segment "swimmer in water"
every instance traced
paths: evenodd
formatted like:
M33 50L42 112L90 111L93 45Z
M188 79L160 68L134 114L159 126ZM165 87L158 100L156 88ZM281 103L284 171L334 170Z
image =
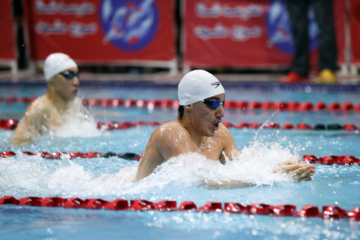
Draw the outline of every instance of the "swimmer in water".
M241 153L239 151L230 132L221 122L224 115L225 90L220 82L216 77L204 70L195 70L186 74L181 80L178 86L178 93L179 103L178 116L176 120L161 125L156 128L152 134L148 142L136 174L135 181L141 180L151 174L155 168L167 160L173 157L191 152L195 152L203 155L207 158L225 164L227 160L231 161L237 159ZM293 176L296 181L310 180L315 171L315 166L310 164L301 164L300 160L295 163L289 161L278 166L281 170ZM243 186L248 184L241 182L212 182L209 184L233 186Z
M77 117L85 119L89 116L86 108L82 105L82 101L77 96L79 85L79 71L77 65L74 60L67 55L62 53L52 53L46 59L44 65L44 73L47 84L47 90L46 94L36 99L27 109L23 118L15 130L11 140L11 145L18 146L31 142L43 134L50 134L58 127L65 123L67 119Z

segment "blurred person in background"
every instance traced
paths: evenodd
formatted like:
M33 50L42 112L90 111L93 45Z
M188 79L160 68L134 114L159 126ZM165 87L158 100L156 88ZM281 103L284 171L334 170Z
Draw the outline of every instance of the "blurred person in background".
M44 65L44 73L47 84L47 90L46 94L36 99L27 109L23 118L15 130L11 140L11 145L19 146L25 143L31 142L44 134L52 134L56 128L63 125L67 120L77 118L87 119L89 115L87 109L83 106L82 102L77 96L79 85L79 71L77 65L73 59L64 53L52 53L46 59Z
M316 21L318 26L318 36L319 62L319 67L320 73L315 80L318 83L322 83L329 84L337 82L337 77L335 73L337 66L337 51L334 21L333 4L333 0L285 0L292 28L292 37L294 42L295 52L290 72L279 80L283 83L296 83L309 81L310 52L309 45L309 37L308 28L309 24L308 17L308 10L311 1L314 9Z

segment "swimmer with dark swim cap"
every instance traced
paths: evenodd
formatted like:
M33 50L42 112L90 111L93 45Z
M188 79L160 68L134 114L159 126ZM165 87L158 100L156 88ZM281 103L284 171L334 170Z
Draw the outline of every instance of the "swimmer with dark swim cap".
M11 142L12 145L18 146L28 142L31 142L43 134L51 133L56 127L61 126L69 115L74 116L81 116L85 117L89 114L83 106L81 101L77 96L79 85L79 71L77 65L73 59L64 53L53 53L48 56L44 63L44 75L47 82L47 93L44 95L36 99L27 109L23 118L15 130L12 137Z
M192 152L198 153L205 156L208 160L218 161L223 164L238 158L240 153L235 144L233 137L229 131L221 122L224 114L225 90L220 82L215 76L204 70L195 70L186 74L181 80L178 86L179 109L177 119L159 126L153 132L146 146L143 157L139 165L135 179L137 181L146 177L152 173L156 167L173 157ZM287 162L279 167L285 172L293 176L297 181L310 180L315 171L314 165ZM243 186L247 184L242 182L212 182L209 184L232 186Z

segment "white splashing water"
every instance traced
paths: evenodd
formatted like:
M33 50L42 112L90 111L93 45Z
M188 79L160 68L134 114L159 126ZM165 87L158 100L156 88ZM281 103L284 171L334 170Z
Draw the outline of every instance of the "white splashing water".
M239 159L222 164L217 161L210 160L199 154L191 153L172 158L157 168L153 174L138 182L133 182L137 169L137 165L130 167L121 168L117 173L96 174L90 170L86 170L79 164L65 158L60 161L54 162L42 160L38 157L36 161L28 159L35 157L21 158L7 158L1 160L0 169L0 190L3 195L32 195L74 197L100 197L112 195L131 194L141 194L152 193L154 189L159 190L166 188L166 191L176 191L190 187L203 186L208 181L228 182L237 181L247 182L257 185L269 185L293 182L292 178L286 174L274 171L280 162L299 159L299 155L292 153L290 149L284 148L278 143L265 143L256 142L243 149ZM91 162L96 170L96 160Z
M280 144L274 143L264 145L259 142L256 142L250 146L243 149L238 160L229 161L224 165L218 162L207 159L202 155L194 153L185 154L171 159L156 169L156 173L143 180L144 185L152 185L156 184L156 187L161 188L169 184L181 186L190 186L196 184L206 184L208 182L213 182L224 183L226 188L226 183L237 182L250 183L256 185L270 185L277 183L289 182L293 179L288 175L276 170L279 163L288 161L297 162L300 157L296 154L292 154L290 150L283 148Z
M70 115L66 116L64 124L63 124L55 129L52 133L53 136L62 137L93 137L98 136L103 132L96 128L98 127L97 126L95 120L90 116L85 116L88 118L84 121L84 117L81 113L80 115L82 116L78 116Z

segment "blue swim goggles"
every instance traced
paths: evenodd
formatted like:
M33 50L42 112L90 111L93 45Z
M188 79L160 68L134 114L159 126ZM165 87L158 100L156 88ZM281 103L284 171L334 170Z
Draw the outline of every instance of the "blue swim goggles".
M225 100L221 103L222 102L215 100L211 100L205 99L201 101L211 109L213 110L217 109L221 104L224 108Z
M79 77L79 72L69 71L64 71L66 72L62 72L58 73L60 74L66 78L67 80L71 80L76 76L78 79Z

